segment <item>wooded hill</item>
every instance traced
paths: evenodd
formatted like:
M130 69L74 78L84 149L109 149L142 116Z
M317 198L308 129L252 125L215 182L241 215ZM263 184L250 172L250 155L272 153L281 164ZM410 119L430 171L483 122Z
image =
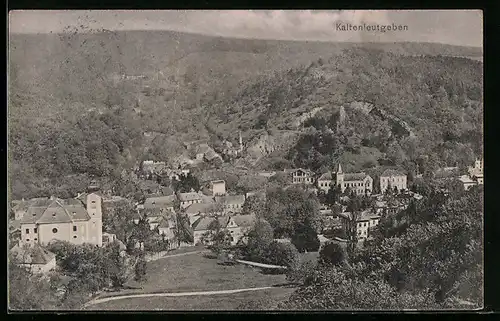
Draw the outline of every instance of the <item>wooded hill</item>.
M118 32L102 32L35 35L10 35L9 64L9 137L11 186L17 184L25 196L30 195L30 185L42 186L63 176L84 173L104 176L119 172L143 157L169 159L182 150L182 141L199 138L226 139L236 142L239 129L248 148L254 146L262 135L270 136L268 148L277 150L265 156L285 157L296 165L309 167L342 157L349 159L363 159L352 166L359 167L365 163L378 164L381 158L393 158L391 163L400 164L424 154L432 156L437 163L453 165L458 161L466 163L481 153L482 95L482 62L436 55L477 58L482 56L481 49L432 44L399 43L395 44L361 44L228 39L165 31L153 32L134 31ZM415 138L398 135L394 123L377 113L366 113L351 102L366 102L406 123L415 132ZM160 133L160 139L146 141L143 132ZM298 117L313 110L318 112L312 117L305 117L297 124ZM372 159L364 159L359 153L372 155ZM281 145L274 149L277 140ZM144 147L152 147L147 153Z

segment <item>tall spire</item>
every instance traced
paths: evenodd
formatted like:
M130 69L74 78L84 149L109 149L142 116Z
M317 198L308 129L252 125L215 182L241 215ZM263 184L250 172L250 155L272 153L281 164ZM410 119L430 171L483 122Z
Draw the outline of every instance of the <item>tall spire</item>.
M338 166L337 173L342 173L342 170L340 162L339 161Z

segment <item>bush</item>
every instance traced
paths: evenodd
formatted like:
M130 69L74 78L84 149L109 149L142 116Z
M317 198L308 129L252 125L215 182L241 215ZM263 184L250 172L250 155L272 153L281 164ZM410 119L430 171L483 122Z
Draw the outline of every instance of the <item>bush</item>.
M280 243L276 241L272 241L269 245L265 252L265 261L266 263L294 268L299 265L300 260L298 251L294 245L290 243Z
M347 254L345 250L340 244L336 243L328 243L321 249L320 254L320 260L321 264L332 265L338 265L343 262L347 259Z

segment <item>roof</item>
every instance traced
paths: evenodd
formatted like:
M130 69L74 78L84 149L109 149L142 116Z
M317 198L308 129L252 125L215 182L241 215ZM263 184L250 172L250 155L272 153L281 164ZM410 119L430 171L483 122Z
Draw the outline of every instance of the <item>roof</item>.
M232 217L233 221L240 227L250 227L254 225L256 221L256 216L251 214L247 214L249 215L237 215Z
M367 221L373 219L377 219L381 217L382 216L369 212L371 211L363 211L360 216L357 220L358 222L361 221ZM349 212L343 212L338 215L346 219L350 219L352 214Z
M222 159L220 155L216 153L213 149L209 149L205 154L204 157L208 160L212 160L216 158L220 158Z
M213 184L225 184L225 181L223 180L214 180L209 183Z
M348 173L344 174L344 182L347 181L360 181L364 180L364 179L369 176L366 173L362 172L358 173Z
M201 199L201 197L198 193L194 192L189 192L187 193L179 193L179 195L178 196L180 201L188 201L197 200Z
M227 195L223 197L226 204L243 204L245 201L245 196L243 195Z
M213 205L213 203L196 203L189 205L185 210L186 214L192 214L190 215L201 213L205 213L209 211L210 207L214 206Z
M471 184L475 183L475 181L471 179L468 175L463 175L459 177L459 180L466 184Z
M81 205L65 205L63 201L58 199L51 201L51 204L45 207L29 207L27 214L23 218L21 222L25 224L35 223L39 224L62 223L68 223L73 221L86 220L90 219L90 218L85 208Z
M55 259L56 255L53 253L43 248L37 244L35 244L32 246L20 247L19 245L15 245L11 250L11 252L20 263L27 264L37 264L44 265Z
M381 175L381 177L385 177L400 176L405 176L407 175L398 170L392 169L386 169Z
M174 194L174 190L172 188L168 187L161 187L161 193L165 196L170 196Z
M195 221L192 226L194 231L202 231L207 230L209 229L209 225L214 221L214 218L210 217L202 217Z
M147 209L159 208L166 207L170 207L174 204L176 197L175 195L167 195L169 196L165 196L151 197L147 198L144 203L144 208Z
M175 222L171 220L164 218L163 218L160 223L158 227L161 228L168 228L173 227L175 226Z
M20 229L21 225L21 221L19 220L9 220L9 228L11 231L12 232L17 230Z
M318 181L323 180L332 180L332 174L331 172L327 172L323 174L318 178Z
M300 171L304 172L308 174L312 174L312 171L308 170L309 169L298 168L296 169L284 169L284 172L287 173L294 173L298 171Z
M195 152L197 154L204 154L210 151L211 150L210 146L207 145L209 144L201 144L196 147Z

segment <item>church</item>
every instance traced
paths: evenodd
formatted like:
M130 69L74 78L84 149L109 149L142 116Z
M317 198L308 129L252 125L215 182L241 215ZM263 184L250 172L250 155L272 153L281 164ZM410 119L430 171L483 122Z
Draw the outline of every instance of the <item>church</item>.
M64 199L52 198L48 199L42 204L36 204L27 208L26 212L21 219L21 235L20 246L25 245L45 245L54 240L66 241L73 244L79 244L88 243L102 246L102 197L95 191L89 190L89 193L82 195L76 199Z

